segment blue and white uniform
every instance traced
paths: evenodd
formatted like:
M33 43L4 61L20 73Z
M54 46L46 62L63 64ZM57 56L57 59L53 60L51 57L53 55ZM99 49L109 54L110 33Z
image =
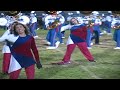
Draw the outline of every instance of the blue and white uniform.
M105 21L107 29L107 33L110 34L111 32L111 28L112 18L109 14L107 17L106 15L106 21Z
M115 28L113 38L116 43L116 48L113 49L120 49L120 28L116 29ZM114 27L120 26L120 20L117 20L113 27L116 26Z
M47 35L46 38L47 41L50 45L51 46L46 48L49 49L56 49L60 43L60 40L62 42L60 39L62 38L60 37L58 42L56 39L58 36L58 34L61 35L60 31L61 25L60 25L55 28L49 30ZM47 17L46 15L45 22L46 28L52 24L55 20L62 20L58 17L56 16L58 15L48 15Z
M32 36L37 37L38 37L36 32L37 28L37 20L36 16L32 13L31 15L30 13L30 21L29 28Z

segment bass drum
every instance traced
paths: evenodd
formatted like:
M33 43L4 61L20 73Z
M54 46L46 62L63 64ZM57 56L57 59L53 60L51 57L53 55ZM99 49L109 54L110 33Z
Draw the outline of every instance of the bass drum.
M20 16L18 20L20 24L21 23L26 25L30 23L30 20L28 16L22 15L24 16Z
M0 26L6 26L7 23L7 19L3 18L0 18Z

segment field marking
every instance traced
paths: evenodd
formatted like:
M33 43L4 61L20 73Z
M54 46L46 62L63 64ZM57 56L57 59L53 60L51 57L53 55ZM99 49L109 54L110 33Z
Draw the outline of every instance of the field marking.
M89 75L92 75L90 76L96 79L103 79L99 77L92 72L93 71L88 70L88 68L82 65L79 66L85 71L89 73ZM63 55L64 53L64 52L58 48L56 49L54 49L62 53ZM41 40L44 42L46 42L46 40ZM72 60L74 59L72 58L71 58ZM42 39L41 37L40 39Z
M92 77L96 79L103 79L99 77L92 72L93 71L88 70L88 68L82 65L79 66L85 71L88 72L91 76ZM62 53L62 54L65 53L61 50L57 48L56 50ZM71 58L72 60L74 59L72 58Z
M82 65L80 67L85 71L89 73L93 78L98 79L103 79L99 77L89 70L87 69L88 68Z

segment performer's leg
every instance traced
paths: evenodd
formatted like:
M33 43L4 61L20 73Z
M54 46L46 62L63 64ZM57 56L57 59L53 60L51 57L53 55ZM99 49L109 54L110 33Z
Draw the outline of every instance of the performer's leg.
M111 33L111 22L108 22L108 28L107 32L110 33Z
M87 30L87 38L86 39L87 47L91 47L91 39L92 35L90 30Z
M13 72L10 73L9 76L10 74L9 78L12 79L18 79L19 75L21 71L21 69L17 70Z
M28 80L29 79L34 79L35 73L35 65L32 65L26 68L25 69L26 75Z
M35 28L36 24L37 23L33 23L32 28L31 26L31 30L34 37L35 36L37 35L36 32L36 26Z
M120 47L120 30L117 30L117 47Z
M63 43L63 40L61 32L59 32L61 31L57 32L57 36L59 39L60 43Z
M56 40L56 36L57 34L55 30L53 30L55 29L51 30L50 36L51 34L50 41L51 45L49 46L54 46L55 47Z
M46 39L49 43L50 41L51 34L50 36L50 34L51 30L49 30L46 36Z
M60 32L62 33L62 38L65 38L65 31Z
M2 72L4 73L8 73L9 65L10 63L11 53L4 53L3 55L3 59Z
M67 45L67 49L63 59L64 62L66 62L70 61L71 55L74 50L76 46L76 44L69 44L71 45Z
M99 44L99 32L97 31L95 31L95 44Z
M87 46L86 42L80 42L82 43L78 43L77 45L80 50L82 53L87 59L87 60L92 61L94 61L94 59L92 55L88 49Z
M67 45L67 49L63 59L61 62L55 63L55 64L58 64L58 65L66 65L66 64L70 64L71 62L70 62L71 55L74 50L76 46L76 44L70 44L70 45ZM54 63L53 64L54 64Z
M113 39L113 40L117 42L117 30L114 30Z

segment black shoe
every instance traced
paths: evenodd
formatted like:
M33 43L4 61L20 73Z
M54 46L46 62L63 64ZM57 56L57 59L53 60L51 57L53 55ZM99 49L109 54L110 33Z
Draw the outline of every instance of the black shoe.
M101 45L99 43L95 43L95 45Z
M88 60L91 62L97 62L94 60Z

